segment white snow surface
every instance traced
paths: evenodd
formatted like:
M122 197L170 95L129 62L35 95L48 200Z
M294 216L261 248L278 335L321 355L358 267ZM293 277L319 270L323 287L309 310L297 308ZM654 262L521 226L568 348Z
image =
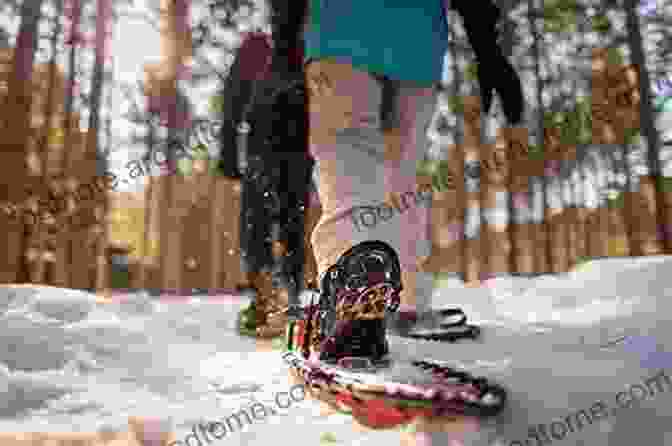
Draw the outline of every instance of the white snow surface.
M319 445L322 434L329 432L343 445L379 445L386 441L400 442L397 431L363 432L353 429L351 418L343 415L323 416L317 404L309 399L282 410L274 404L275 393L289 391L287 369L278 352L260 351L254 339L238 337L234 326L238 310L250 301L246 296L224 299L206 296L190 299L163 299L137 293L102 304L93 293L44 286L0 285L0 432L46 431L83 432L109 427L125 428L129 416L150 416L169 420L180 439L198 422L221 420L257 401L274 407L278 414L243 427L212 444L247 445L268 444ZM465 288L458 280L441 280L432 297L433 307L462 307L472 323L481 325L483 332L481 340L447 344L415 341L389 336L393 357L409 359L427 356L466 368L503 384L509 392L509 406L499 418L481 424L479 431L443 440L436 436L433 445L510 445L525 444L529 425L552 423L580 410L587 410L600 399L613 408L616 393L655 375L659 369L643 369L638 354L617 343L603 349L599 346L624 336L650 336L671 352L672 256L595 260L570 273L555 276L492 279L483 288ZM640 444L655 446L672 444L672 385L667 390L615 414L553 442L562 445L614 446ZM672 360L667 370L672 377Z

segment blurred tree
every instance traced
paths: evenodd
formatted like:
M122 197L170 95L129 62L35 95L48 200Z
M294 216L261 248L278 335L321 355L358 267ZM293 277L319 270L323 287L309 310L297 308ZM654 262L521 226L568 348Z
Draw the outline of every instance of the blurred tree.
M67 71L68 75L65 90L65 104L62 116L62 127L64 131L64 144L61 152L61 160L60 173L68 177L72 177L70 155L75 145L80 145L78 132L75 121L77 114L75 108L75 86L77 82L77 57L82 41L83 34L80 27L82 18L83 0L65 0L65 10L68 26L66 30L65 44L69 46ZM72 230L73 218L66 214L58 228L58 233L56 237L56 257L59 261L55 262L56 270L54 276L56 286L67 287L70 282L70 273L72 261L70 239L68 235Z
M89 119L85 152L89 158L95 157L98 161L99 153L100 107L103 90L105 60L110 44L108 40L112 27L113 7L112 0L96 0L96 19L94 57L94 64L91 85ZM109 267L107 258L108 238L108 229L105 223L99 225L101 230L97 244L96 261L96 287L97 291L103 291L107 288L109 279ZM106 196L98 207L102 215L107 215L109 211L109 204Z
M139 262L140 260L140 272L139 283L143 287L147 287L149 276L149 268L154 263L150 260L155 258L156 245L152 244L150 231L151 227L151 222L153 198L153 181L147 180L144 192L144 211L142 233L142 241ZM149 161L149 158L153 152L155 142L156 138L151 111L149 118L145 121L146 127L146 152L145 161Z
M632 60L638 71L638 78L645 81L639 82L640 104L640 125L647 149L647 160L649 175L658 181L662 174L661 164L659 158L661 145L658 132L655 125L655 120L651 89L647 64L647 58L644 48L636 0L623 0L626 19L627 41ZM661 224L666 220L664 213L665 206L661 205L665 200L661 187L656 187L657 214L657 221ZM672 248L672 241L666 236L667 232L662 230L664 237L664 243L668 251ZM616 0L607 0L611 2Z
M38 30L42 15L43 0L26 0L21 4L19 29L13 54L13 61L8 83L8 93L5 97L5 101L0 108L0 132L5 135L0 144L3 166L10 175L3 175L3 183L0 189L0 202L23 203L27 195L26 186L29 182L26 154L30 136L30 114L33 98L32 80L34 59L38 46ZM7 264L0 267L7 275L4 280L13 283L29 281L29 275L23 258L26 248L25 225L15 232L11 231L3 231L8 240L1 243L5 248ZM9 218L3 214L0 219Z
M50 40L50 52L48 68L47 89L47 95L42 113L44 120L41 131L39 146L41 164L40 169L42 178L42 182L46 185L49 181L48 176L48 168L49 148L55 146L62 147L63 143L63 132L59 125L54 128L53 123L57 99L56 95L58 67L57 61L59 52L58 45L60 39L62 35L62 18L64 11L64 0L54 0L55 12L51 25L52 29ZM40 281L44 277L46 262L41 254L46 248L46 237L41 237L39 233L33 234L38 238L36 247L39 254L35 262L35 275ZM58 141L54 141L54 137L60 137Z

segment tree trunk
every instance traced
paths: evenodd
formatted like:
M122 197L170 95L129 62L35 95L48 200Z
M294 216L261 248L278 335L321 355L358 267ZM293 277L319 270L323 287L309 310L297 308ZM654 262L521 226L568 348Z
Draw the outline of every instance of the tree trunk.
M66 178L66 186L69 187L70 179L70 152L73 148L73 132L74 84L76 80L76 56L79 34L79 28L82 10L81 0L70 0L70 6L69 10L71 25L66 43L70 45L68 64L68 81L66 85L65 98L62 126L64 133L63 145L61 155L61 174ZM71 254L70 243L71 220L70 209L63 217L60 229L57 235L55 257L54 285L61 287L70 287ZM76 203L74 212L78 212L78 203Z
M640 105L640 123L643 138L647 144L647 153L648 175L657 183L661 177L661 164L659 159L660 145L658 132L655 126L655 119L653 110L651 90L649 80L649 76L637 8L638 2L634 0L624 0L624 7L626 18L627 41L632 61L637 68L639 81ZM656 221L660 227L666 220L664 213L664 197L659 183L655 184L657 217ZM659 231L664 240L662 240L668 253L672 246L672 241L667 238L666 231Z
M56 14L53 33L51 39L51 55L49 64L48 91L47 99L45 104L44 113L45 121L43 127L41 139L41 170L43 178L47 180L48 174L47 170L48 164L48 156L49 148L48 139L51 128L55 110L55 89L56 77L58 70L57 61L58 39L62 31L61 20L64 8L64 0L55 0L56 4Z
M145 186L145 205L143 229L143 243L141 255L139 260L140 264L139 272L140 276L138 281L139 285L142 289L148 289L149 271L150 265L154 265L153 259L149 253L151 216L152 207L153 177L150 175ZM147 136L146 140L147 148L147 157L151 157L153 153L154 143L154 127L150 116L147 122Z
M41 11L43 0L25 0L21 8L21 21L14 51L12 71L10 75L8 93L6 98L5 117L4 121L8 129L17 128L12 125L24 126L23 130L28 130L26 118L30 111L33 90L31 85L34 59L38 41L38 28L41 17ZM23 133L15 132L9 134L4 145L7 152L14 152L23 154L28 136L25 131Z
M43 0L24 0L21 9L21 21L14 52L12 69L9 79L8 94L2 108L5 112L0 129L4 136L0 146L3 169L14 174L2 176L0 202L7 202L20 206L25 202L28 183L30 179L27 174L26 155L31 128L32 82L33 66L38 40L38 30ZM24 263L26 237L25 236L24 222L3 213L0 216L0 223L2 238L0 245L4 247L4 256L0 269L0 283L9 283L22 282L28 279Z
M113 142L112 121L113 99L116 85L112 76L110 87L108 88L107 99L106 140L106 147L101 153L103 168L103 175L108 176L109 169L108 158L112 150ZM109 238L109 226L108 219L110 208L110 199L109 192L110 186L107 184L105 189L107 193L105 200L106 211L102 237L104 237L104 247L98 245L97 249L107 249ZM96 265L97 268L93 285L93 289L99 289L102 284L100 283L101 271L97 270L100 266ZM110 269L106 261L105 270L101 274L105 274L104 279L106 284L110 282L109 275ZM114 73L114 56L110 54L110 73ZM112 186L112 190L116 187L116 179ZM107 252L104 252L105 259L108 260ZM100 251L96 255L101 256Z
M180 102L178 98L178 79L184 74L185 62L191 55L191 36L189 32L189 3L185 0L161 0L162 13L161 34L162 71L159 81L161 85L160 92L161 109L167 118L168 136L168 145L165 152L168 175L160 180L156 193L160 203L158 223L161 271L163 278L162 288L178 289L182 287L182 279L181 238L174 235L179 232L179 209L175 209L174 188L176 165L176 157L174 151L174 140L179 144L178 130L186 125L185 114L180 113ZM171 250L167 252L169 245Z
M97 0L96 33L95 62L92 79L90 113L87 134L87 142L86 153L99 159L98 132L100 125L100 104L102 96L104 68L109 20L111 16L111 0ZM101 230L98 234L98 239L95 245L97 249L96 256L96 288L98 292L104 292L109 286L109 270L107 254L108 238L107 216L109 212L109 202L106 189L104 190L102 200L96 202L101 212L102 219ZM94 175L100 175L99 171Z
M537 7L535 0L528 0L528 15L527 19L533 36L533 43L532 50L534 62L534 69L536 82L537 128L537 142L544 154L544 161L547 157L544 134L545 136L544 117L545 109L543 101L543 92L545 83L541 76L541 62L540 33L537 27L537 23L535 19L540 15L540 11ZM550 272L549 261L549 254L553 251L552 240L550 236L549 224L546 218L546 213L545 209L548 201L549 187L544 170L541 174L541 192L543 196L543 219L541 224L535 224L535 241L543 241L544 245L541 256L534 256L538 260L535 263L535 273L546 273Z
M69 169L70 159L69 152L72 142L72 128L74 100L74 85L76 81L76 53L79 36L79 28L82 9L81 0L70 0L72 5L71 10L71 18L72 22L68 41L70 48L68 63L68 71L69 77L66 87L65 106L63 119L64 123L63 125L65 146L62 155L62 169L64 173Z
M53 120L55 113L55 93L58 68L57 63L58 39L62 31L61 21L64 10L64 0L55 0L56 6L56 15L54 21L54 26L51 38L51 52L49 64L48 79L47 96L43 113L44 120L40 142L40 148L41 174L43 183L46 188L50 188L50 181L48 169L48 161L50 148L49 141L49 136L52 129L56 129L60 126L53 127ZM44 283L46 268L46 262L43 256L47 248L46 239L48 235L43 232L38 232L34 235L39 237L37 250L38 256L35 263L34 275L31 279L31 283Z

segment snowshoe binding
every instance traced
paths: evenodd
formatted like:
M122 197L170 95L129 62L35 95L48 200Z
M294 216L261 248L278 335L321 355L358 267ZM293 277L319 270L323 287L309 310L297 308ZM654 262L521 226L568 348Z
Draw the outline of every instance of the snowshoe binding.
M332 363L348 357L368 358L375 362L381 360L389 351L386 335L385 314L396 311L400 302L399 294L402 289L400 267L397 255L389 245L379 241L372 241L359 244L344 254L337 263L327 270L321 279L321 292L319 304L319 345L317 349L321 361Z
M295 308L288 329L288 348L300 349L306 359L314 353L319 360L328 363L335 363L344 358L367 358L374 362L380 361L390 351L386 338L386 314L397 310L400 303L399 295L402 289L400 265L397 255L389 245L380 241L368 241L359 244L343 254L336 264L329 268L322 276L318 302L313 301L301 310ZM303 317L298 326L292 322L302 313Z

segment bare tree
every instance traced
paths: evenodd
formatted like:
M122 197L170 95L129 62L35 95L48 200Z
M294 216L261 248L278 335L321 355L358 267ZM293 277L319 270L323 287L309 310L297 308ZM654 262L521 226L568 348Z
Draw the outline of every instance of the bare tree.
M34 61L38 42L38 30L43 0L25 0L21 7L21 20L13 57L13 63L8 84L8 94L2 108L5 112L0 125L0 131L5 135L0 145L4 159L3 166L11 175L3 176L0 200L16 204L23 204L29 189L26 160L26 151L30 136L30 115L33 96L32 82ZM7 239L5 243L7 264L4 268L7 275L3 281L14 282L23 282L29 279L24 260L26 239L24 226L20 226L18 241L15 233L5 232ZM8 219L4 214L0 219Z
M70 161L70 152L75 144L79 144L79 138L73 138L74 110L74 93L77 76L77 54L79 43L82 12L82 0L68 0L67 11L70 21L70 28L67 32L66 44L70 45L68 57L68 78L65 89L65 102L62 120L62 128L64 133L63 144L61 151L61 160L60 173L66 177L66 188L68 184ZM57 286L66 287L71 283L70 272L72 265L70 240L69 233L72 221L68 210L63 217L61 224L56 235L56 256L54 281Z
M112 0L97 0L95 51L95 64L93 70L91 86L89 123L87 133L86 152L89 156L94 155L99 159L98 134L100 123L100 106L102 95L104 75L104 66L107 47L108 29L112 15ZM107 230L108 226L105 222L109 209L108 197L104 196L101 200L99 210L102 216L101 231L98 236L96 259L96 290L103 291L109 286L109 270L107 258L108 234Z
M62 33L62 24L61 22L64 10L64 0L54 0L55 10L55 15L53 19L52 32L50 39L50 58L48 66L47 91L47 96L42 114L44 121L42 126L39 145L40 159L40 168L43 185L48 188L49 184L48 160L50 151L49 140L50 135L53 130L53 120L56 110L56 100L55 96L57 87L57 82L58 66L57 62L58 54L58 43ZM31 280L32 282L44 280L46 262L43 255L47 245L46 240L46 234L37 232L33 235L38 237L36 249L38 256L35 260L35 274Z
M640 124L643 136L647 144L647 160L649 175L658 181L662 172L659 157L661 147L658 132L656 128L649 79L649 74L646 63L646 55L644 50L641 29L637 9L638 2L634 0L624 0L624 7L626 20L627 38L627 43L631 53L632 61L638 70L640 101ZM656 219L659 224L665 221L664 208L661 204L665 202L660 184L656 184L656 198L658 215ZM668 251L672 248L672 241L665 235L667 231L662 231L665 245Z

